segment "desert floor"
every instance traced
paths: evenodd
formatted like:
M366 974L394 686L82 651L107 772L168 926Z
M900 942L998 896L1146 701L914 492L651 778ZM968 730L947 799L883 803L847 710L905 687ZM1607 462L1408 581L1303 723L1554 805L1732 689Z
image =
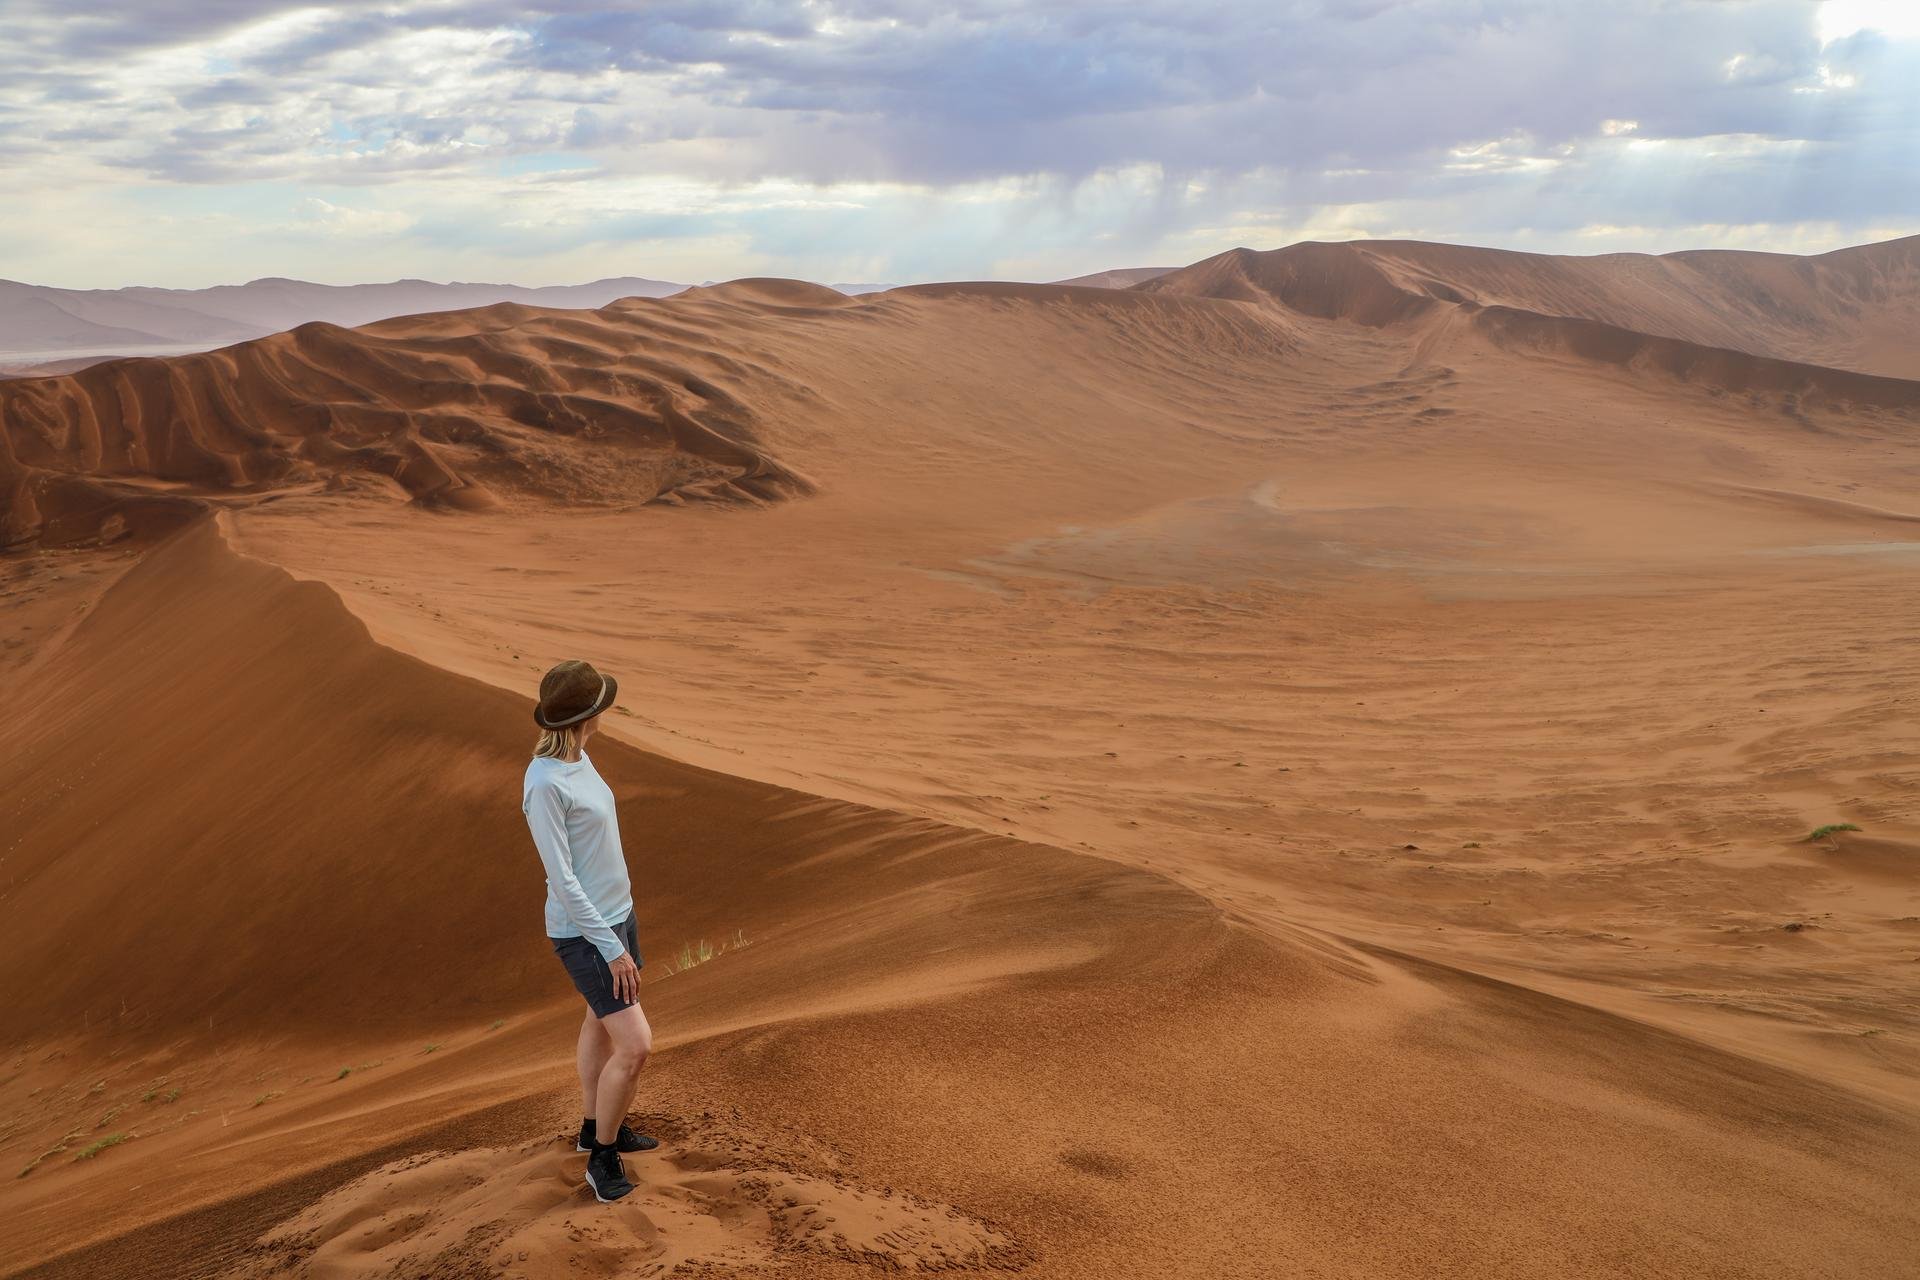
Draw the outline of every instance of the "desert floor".
M758 502L629 504L503 487L461 510L421 505L395 483L299 483L229 502L153 543L33 549L0 564L9 615L0 681L18 711L0 781L10 1017L0 1076L0 1271L24 1275L859 1275L940 1267L1044 1276L1909 1276L1920 1227L1920 527L1911 409L1792 401L1632 362L1507 346L1451 324L1366 325L1231 302L949 286L822 306L746 287L645 304L705 377L736 379L764 446L808 491ZM541 877L517 805L539 673L572 655L619 675L623 696L590 753L621 799L658 1050L635 1105L664 1148L628 1161L641 1191L602 1207L580 1185L571 1050L579 1004L540 934Z

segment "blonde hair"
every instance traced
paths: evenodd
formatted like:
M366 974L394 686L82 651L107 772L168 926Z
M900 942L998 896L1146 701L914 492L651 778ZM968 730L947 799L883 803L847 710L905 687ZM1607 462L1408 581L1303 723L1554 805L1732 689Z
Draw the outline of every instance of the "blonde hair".
M564 760L577 759L580 753L579 725L570 725L558 729L542 730L533 752L534 758L556 758Z

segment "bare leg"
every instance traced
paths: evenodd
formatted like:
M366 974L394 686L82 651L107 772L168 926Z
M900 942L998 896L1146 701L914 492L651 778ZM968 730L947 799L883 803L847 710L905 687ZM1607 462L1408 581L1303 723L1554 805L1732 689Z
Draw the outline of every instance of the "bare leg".
M577 1064L583 1091L583 1116L593 1116L597 1112L599 1079L613 1048L612 1042L599 1019L589 1011L584 1017L577 1045Z
M596 1135L600 1142L608 1142L617 1134L636 1090L639 1074L651 1052L652 1036L650 1025L640 1005L634 1004L598 1020L611 1041L611 1049L598 1079L596 1113Z

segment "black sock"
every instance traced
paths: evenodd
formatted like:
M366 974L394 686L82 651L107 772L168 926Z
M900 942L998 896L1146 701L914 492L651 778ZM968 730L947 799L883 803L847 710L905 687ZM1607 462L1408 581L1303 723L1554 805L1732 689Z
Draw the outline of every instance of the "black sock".
M614 1142L602 1143L596 1138L591 1141L592 1153L596 1154L602 1151L615 1151L618 1144Z
M595 1118L588 1117L583 1120L583 1131L590 1134L595 1131L597 1122Z

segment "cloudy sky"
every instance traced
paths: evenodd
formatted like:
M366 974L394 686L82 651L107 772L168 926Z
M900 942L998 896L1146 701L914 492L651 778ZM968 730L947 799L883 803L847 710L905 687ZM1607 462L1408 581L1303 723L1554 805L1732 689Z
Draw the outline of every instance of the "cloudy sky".
M1366 236L1441 239L1566 253L1741 246L1805 253L1920 231L1920 0L666 0L628 5L429 0L291 5L264 0L0 0L0 277L75 287L216 284L278 274L339 283L406 276L550 284L632 274L687 281L767 273L846 281L1060 277L1114 266L1185 263L1231 247Z

